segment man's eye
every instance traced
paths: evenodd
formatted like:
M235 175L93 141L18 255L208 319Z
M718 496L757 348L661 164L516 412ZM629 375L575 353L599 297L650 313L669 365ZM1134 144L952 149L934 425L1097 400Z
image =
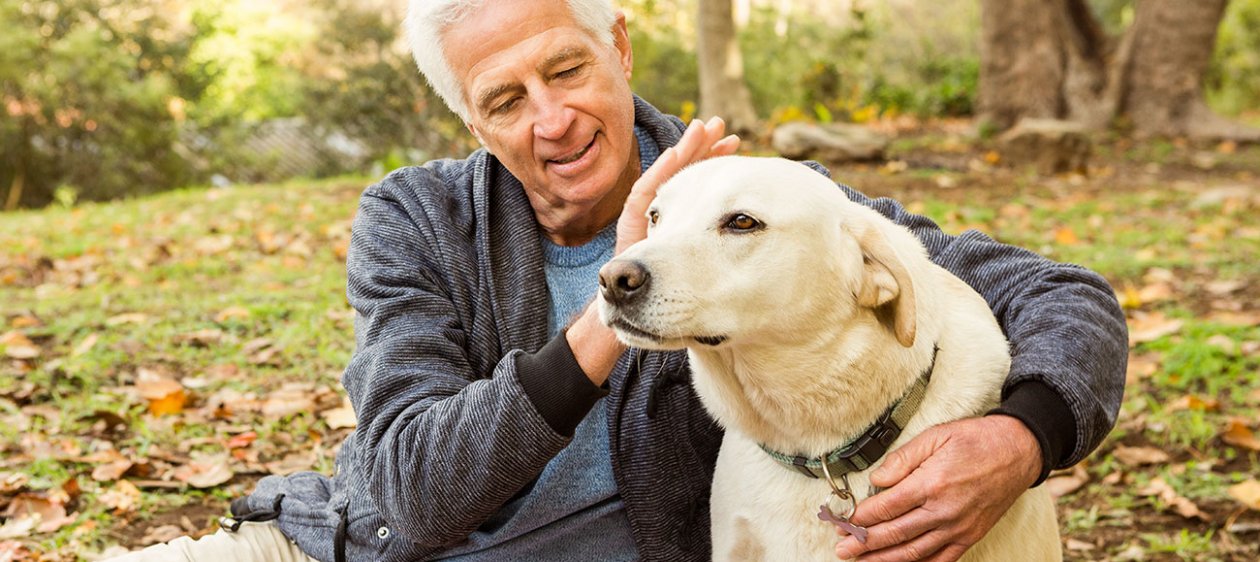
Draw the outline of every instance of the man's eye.
M583 65L578 65L559 72L554 75L558 78L566 78L576 76L580 71L583 67Z
M723 227L728 230L742 232L752 231L761 227L762 223L756 219L745 214L739 213L730 217Z
M505 113L503 112L509 111L515 107L521 98L517 97L514 97L500 104L491 111L496 114Z

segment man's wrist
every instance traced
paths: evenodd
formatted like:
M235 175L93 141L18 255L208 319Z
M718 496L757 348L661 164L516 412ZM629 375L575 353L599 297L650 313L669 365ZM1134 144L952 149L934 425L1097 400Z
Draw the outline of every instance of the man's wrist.
M1032 435L1040 449L1041 457L1041 471L1032 486L1039 485L1062 460L1074 450L1076 441L1076 423L1069 408L1060 395L1042 381L1026 381L1017 384L1004 393L1001 405L985 415L1001 414L1018 420Z
M597 307L593 304L586 308L582 315L566 330L565 336L577 362L589 379L597 386L602 386L626 348L616 337L614 332L599 321Z

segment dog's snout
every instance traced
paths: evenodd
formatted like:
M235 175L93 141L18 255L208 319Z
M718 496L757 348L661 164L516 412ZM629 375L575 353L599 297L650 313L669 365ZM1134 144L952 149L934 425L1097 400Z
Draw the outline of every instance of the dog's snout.
M619 305L627 304L640 295L645 293L650 281L650 275L646 267L640 262L629 260L613 260L604 265L599 271L599 282L602 295L610 303Z

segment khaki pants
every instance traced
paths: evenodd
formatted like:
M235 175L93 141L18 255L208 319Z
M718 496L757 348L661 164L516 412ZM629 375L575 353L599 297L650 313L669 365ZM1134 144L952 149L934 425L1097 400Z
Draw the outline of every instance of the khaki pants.
M181 537L167 543L159 544L112 559L106 562L165 562L169 561L206 562L226 562L230 561L251 562L318 562L299 550L297 546L283 535L273 521L258 523L244 521L235 533L223 530L196 540L189 537Z

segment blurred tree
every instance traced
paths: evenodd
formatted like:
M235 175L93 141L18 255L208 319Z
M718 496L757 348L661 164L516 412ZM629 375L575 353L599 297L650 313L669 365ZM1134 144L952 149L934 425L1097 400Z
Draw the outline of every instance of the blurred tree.
M748 87L744 79L743 61L736 33L731 0L699 0L698 58L700 93L700 116L720 116L726 121L728 130L747 134L755 131L757 119Z
M168 2L161 0L76 0L44 1L0 2L0 84L0 189L5 189L4 208L45 204L59 188L63 199L85 198L99 199L187 184L191 177L179 152L177 123L182 108L173 102L177 86L169 74L190 43L190 31L169 18Z
M327 130L343 133L366 146L368 161L383 161L389 167L421 162L430 158L464 152L471 137L465 133L461 122L424 83L401 36L402 5L391 0L318 0L314 5L321 17L318 23L319 32L312 57L301 65L306 76L305 94L308 102L303 112L309 120Z
M1228 121L1212 112L1204 102L1203 81L1212 59L1217 30L1228 0L1137 0L1132 22L1119 37L1106 33L1086 0L982 0L982 32L979 104L980 118L998 128L1007 128L1023 117L1068 119L1096 129L1108 126L1117 117L1128 117L1137 135L1162 135L1217 139L1260 140L1260 131Z

